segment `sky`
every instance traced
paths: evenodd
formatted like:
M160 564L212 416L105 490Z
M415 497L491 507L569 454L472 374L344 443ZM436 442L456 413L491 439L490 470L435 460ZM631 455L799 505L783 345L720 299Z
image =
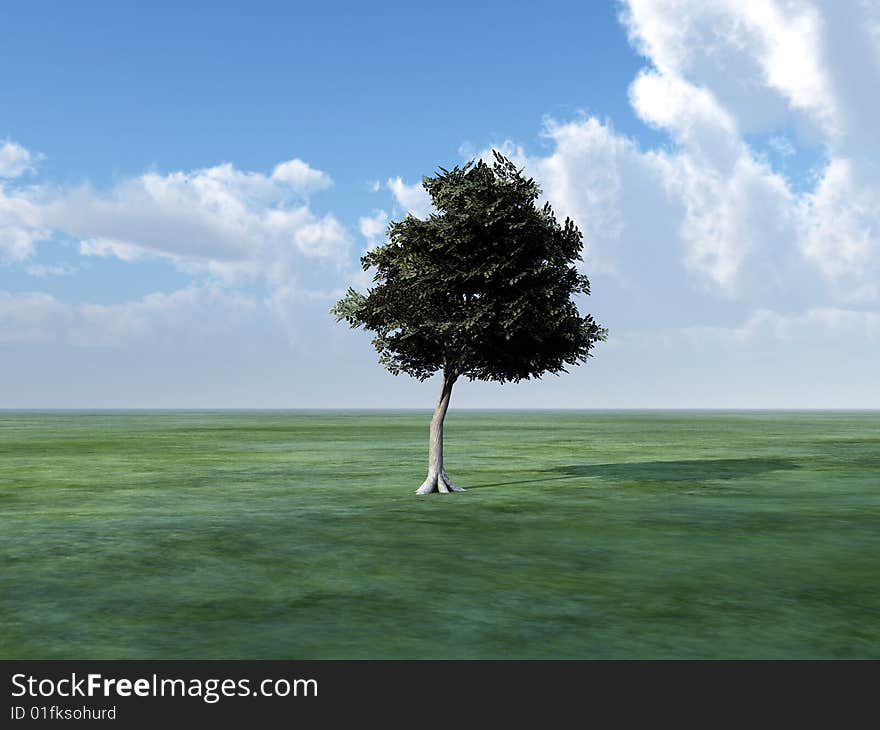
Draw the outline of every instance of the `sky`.
M538 180L559 217L571 216L584 233L584 268L594 291L582 304L610 333L588 362L566 374L517 384L458 383L452 405L461 408L879 408L880 397L880 0L630 0L615 2L286 3L54 2L9 0L0 8L0 408L431 408L439 384L392 376L379 365L368 334L337 324L327 310L347 287L369 285L358 258L383 240L388 221L431 212L421 177L500 149Z

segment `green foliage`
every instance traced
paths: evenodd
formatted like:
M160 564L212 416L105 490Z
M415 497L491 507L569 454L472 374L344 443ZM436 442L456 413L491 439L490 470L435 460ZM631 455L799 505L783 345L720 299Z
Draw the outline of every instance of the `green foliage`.
M388 242L362 257L363 270L375 269L373 285L365 295L352 289L330 310L339 320L375 332L373 343L379 353L380 362L394 374L404 372L423 380L442 369L452 379L462 375L472 380L516 381L566 371L566 366L585 362L596 342L605 339L606 333L589 314L581 316L573 297L589 294L589 280L575 269L582 247L582 234L569 218L560 226L549 204L538 206L539 186L498 152L491 166L480 160L422 179L437 211L424 220L410 215L388 226Z

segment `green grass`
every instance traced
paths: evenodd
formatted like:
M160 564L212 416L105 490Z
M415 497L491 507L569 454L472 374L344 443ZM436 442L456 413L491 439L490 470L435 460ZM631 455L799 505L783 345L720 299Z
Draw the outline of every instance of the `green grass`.
M425 413L0 413L0 658L341 658L880 657L880 413L451 413L445 430L447 468L468 493L417 497L411 493L423 481L428 417Z

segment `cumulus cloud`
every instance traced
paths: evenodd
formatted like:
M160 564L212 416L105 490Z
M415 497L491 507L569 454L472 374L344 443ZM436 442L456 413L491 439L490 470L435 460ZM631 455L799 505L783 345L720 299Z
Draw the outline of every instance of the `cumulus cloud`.
M232 330L237 323L255 309L256 303L247 297L212 286L193 285L173 292L155 292L136 300L115 304L69 303L43 292L15 293L0 291L0 344L38 344L59 343L77 347L123 347L135 341L143 343L159 337L170 339L203 335L221 329Z
M668 135L669 144L651 150L616 132L609 121L590 116L568 121L548 120L543 135L551 142L550 154L529 156L509 141L501 149L536 177L560 214L572 216L584 232L587 271L603 280L596 302L618 312L632 310L633 295L652 303L645 313L647 321L710 318L748 310L791 312L843 311L853 303L876 304L880 299L880 139L875 132L880 100L864 90L880 87L880 11L876 3L838 4L827 2L756 0L747 4L732 0L632 0L622 3L621 17L633 45L646 59L646 67L633 79L628 93L633 110L646 124ZM816 175L792 180L754 147L760 139L784 161L802 152L816 161Z
M9 139L0 145L0 264L17 261L23 261L32 255L38 242L47 236L49 232L42 222L39 206L32 200L33 194L31 189L12 187L12 180L31 170L37 157L27 149Z
M157 257L168 259L183 270L195 274L206 273L229 282L262 277L270 286L278 286L304 266L331 271L344 267L348 262L349 236L343 224L331 214L317 214L311 207L306 195L330 186L329 176L296 158L276 165L271 174L241 170L228 163L187 172L180 171L163 174L153 172L120 181L108 190L97 190L88 184L69 189L0 186L0 256L7 261L23 261L33 256L37 242L56 234L79 239L79 252L85 256L114 257L128 262Z
M359 218L359 230L361 234L366 240L368 244L369 249L381 243L384 237L387 228L389 224L389 217L386 211L382 210L375 210L371 216L366 216Z
M143 247L107 238L99 237L81 240L79 244L79 251L83 256L112 257L128 262L136 261L150 256Z
M640 153L634 142L616 134L611 127L592 117L583 120L562 124L549 119L544 134L553 143L554 151L547 157L530 159L510 144L501 145L501 151L536 175L543 187L545 196L552 202L558 214L578 221L585 238L585 253L588 269L621 277L627 275L622 264L620 242L631 242L649 255L653 243L633 228L659 212L656 205L637 216L629 216L628 203L639 180L650 178L649 186L654 194L663 197L659 179Z
M724 343L746 348L769 341L806 343L822 337L876 342L880 278L880 139L874 131L880 102L867 88L880 88L880 4L764 0L746 3L733 0L633 0L622 3L621 17L634 47L646 57L646 64L629 85L629 101L642 122L666 135L668 143L652 149L616 132L611 121L589 116L563 121L547 118L543 132L551 152L531 156L511 140L495 146L536 178L560 215L573 217L585 235L585 268L594 283L590 308L622 344L630 337ZM794 180L790 168L802 168L804 157L813 161L813 171L799 170ZM470 149L463 151L491 162L491 147L474 155ZM393 192L399 203L405 190L399 178ZM770 160L760 147L776 153Z
M585 234L585 267L595 284L591 307L619 342L630 332L651 331L744 345L773 338L785 342L830 337L876 343L880 279L880 97L871 91L880 87L880 4L872 0L841 3L830 0L629 0L620 3L622 21L633 45L646 61L629 86L629 102L640 121L665 136L664 144L651 148L617 132L611 121L591 116L547 121L542 132L550 150L532 156L511 141L500 148L537 178L560 215L573 217ZM229 284L259 280L267 287L258 304L287 324L310 301L324 317L331 293L354 275L349 235L336 217L317 212L310 197L333 185L329 176L298 159L281 162L268 172L244 171L230 164L189 171L144 174L99 190L86 185L71 189L25 187L21 176L34 165L34 154L8 141L0 149L0 259L27 262L40 241L58 232L76 238L82 255L112 257L131 262L150 257L171 260L179 269ZM196 287L107 310L64 304L45 294L5 294L6 336L71 338L75 332L119 331L114 323L144 334L148 317L160 320L178 307L201 311L230 289L213 294ZM422 185L397 176L370 183L370 190L387 189L395 206L360 217L357 227L368 247L380 242L390 217L404 211L423 218L433 211ZM78 343L98 336L81 334Z
M387 179L386 186L392 193L397 204L407 212L419 218L426 218L433 210L433 206L429 195L420 182L406 185L400 176Z
M299 159L292 160L281 163L274 168L272 175L272 180L290 185L292 189L302 193L324 189L332 186L332 181L326 173L312 168L306 163Z
M34 157L30 151L18 144L10 140L6 140L0 147L0 178L16 178L32 168Z
M794 253L802 254L833 286L844 280L839 292L856 290L864 297L876 296L875 280L880 270L880 162L875 126L880 107L877 96L864 91L880 85L876 32L878 4L763 0L747 3L724 0L708 3L685 0L629 0L623 16L632 41L650 60L651 68L641 73L630 89L635 111L647 122L667 131L678 146L666 157L668 174L664 176L686 208L681 234L691 245L687 260L713 277L717 283L732 289L738 275L752 273L746 265L750 257L791 261ZM746 134L777 132L789 126L800 134L799 145L811 146L825 162L813 188L796 194L791 183L757 156L746 141ZM794 144L786 139L786 155L794 154ZM793 272L774 268L782 277Z
M272 175L242 171L229 164L188 172L176 172L165 175L151 173L121 182L108 191L98 192L87 185L68 191L43 205L41 212L43 221L53 228L83 239L82 254L118 255L127 261L144 254L154 254L196 263L228 265L240 261L245 267L256 259L271 259L294 251L308 258L343 259L347 252L347 240L342 225L332 216L317 216L300 196L306 191L317 189L327 177L297 160L276 167Z
M815 190L806 194L801 202L802 214L800 221L803 250L814 263L836 281L845 281L848 294L877 299L877 278L880 274L880 179L867 178L857 162L850 159L834 158L829 162Z
M790 247L794 229L790 213L794 198L785 179L751 151L740 135L737 121L707 88L698 87L686 79L654 69L641 72L630 87L630 99L636 113L650 125L667 132L675 143L672 149L642 150L637 144L614 133L610 125L594 118L563 124L550 121L545 133L555 144L553 155L530 161L551 200L561 201L561 207L581 224L598 270L610 269L627 278L637 274L644 263L665 257L675 263L679 275L666 278L671 285L690 272L691 283L725 296L750 295L754 290L740 279L751 263L767 269L766 260L789 256L789 252L773 250L781 239ZM653 266L645 270L655 277L659 270Z
M253 285L265 291L261 306L287 330L304 325L298 312L316 291L328 298L350 267L350 236L344 225L332 214L315 212L308 196L333 184L329 176L297 158L277 164L269 174L242 170L228 163L191 171L152 172L121 180L108 189L96 189L88 184L67 188L0 182L0 263L22 263L34 258L39 241L57 238L74 239L81 256L115 258L129 263L162 258L193 277L194 286L174 293L158 293L145 300L106 308L102 305L66 305L45 294L7 295L4 302L8 339L37 341L46 336L72 344L92 342L104 331L108 343L148 333L151 319L160 324L172 311L202 313L205 318L225 316L220 300L233 303L242 287ZM68 274L73 269L45 261L30 261L23 270L34 277ZM23 170L33 156L17 147L3 159ZM221 282L222 289L205 289L196 282ZM31 320L23 315L31 309Z
M0 180L0 263L25 260L32 255L38 242L48 237L49 231L42 218L40 207L30 197L26 192L7 189Z
M623 5L622 18L634 46L648 59L659 74L671 79L689 79L697 88L710 89L721 105L736 118L743 131L756 132L777 126L791 109L803 112L815 127L830 133L835 133L839 114L827 63L823 32L824 20L822 8L807 1L753 0L749 2L734 0L627 0Z
M0 291L0 343L6 344L15 343L31 344L51 341L60 331L69 315L68 309L63 304L49 294L41 292L15 293Z
M829 307L810 309L800 314L788 315L765 310L760 310L753 314L735 333L737 337L748 340L768 336L786 341L814 342L818 339L838 338L860 342L880 342L880 312Z
M718 325L703 325L679 327L663 327L651 330L635 330L623 333L615 338L614 347L632 357L639 357L636 353L653 350L657 358L661 352L669 353L683 349L705 358L709 353L745 355L767 360L766 353L772 353L770 359L778 362L781 368L797 368L799 358L808 350L820 355L831 349L849 354L860 353L862 361L867 354L870 361L880 341L880 312L836 307L815 307L792 315L766 309L758 309L738 324L728 326ZM831 361L827 357L819 358L821 366L828 366ZM844 362L837 362L837 367L857 364ZM828 383L828 391L833 392L833 384Z

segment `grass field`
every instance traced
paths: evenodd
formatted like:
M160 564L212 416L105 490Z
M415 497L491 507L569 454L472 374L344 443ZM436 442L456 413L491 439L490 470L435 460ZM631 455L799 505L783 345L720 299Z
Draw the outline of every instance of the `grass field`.
M446 464L453 478L471 489L463 495L412 495L425 476L427 413L0 413L0 658L341 658L880 657L880 413L727 413L451 412L446 428Z

